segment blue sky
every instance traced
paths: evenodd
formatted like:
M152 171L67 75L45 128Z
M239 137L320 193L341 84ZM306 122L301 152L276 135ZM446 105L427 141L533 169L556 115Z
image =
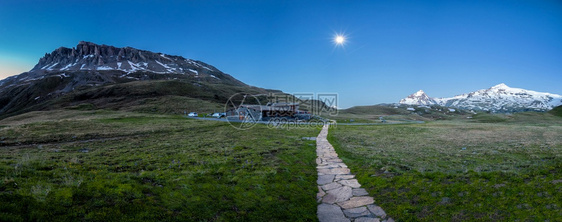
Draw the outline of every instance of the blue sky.
M562 2L545 0L471 1L217 1L210 0L192 1L67 1L51 0L47 1L3 0L0 4L0 79L31 69L43 55L61 46L74 47L82 40L121 47L128 46L204 61L248 84L266 88L279 89L289 93L310 92L316 93L331 92L339 93L339 107L395 102L422 88L431 97L447 97L504 83L512 87L562 94ZM343 33L347 39L344 46L335 46L333 40L335 33Z

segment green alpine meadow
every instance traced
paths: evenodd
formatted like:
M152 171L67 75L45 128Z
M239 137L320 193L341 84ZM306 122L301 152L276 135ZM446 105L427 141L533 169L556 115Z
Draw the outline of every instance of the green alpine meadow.
M286 222L470 222L475 221L562 222L562 1L464 0L401 1L297 0L250 1L246 0L163 1L105 0L91 1L57 0L44 1L0 0L0 222Z

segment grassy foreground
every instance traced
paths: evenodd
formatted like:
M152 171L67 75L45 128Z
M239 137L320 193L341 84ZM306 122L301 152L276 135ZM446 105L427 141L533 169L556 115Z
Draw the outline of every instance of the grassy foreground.
M219 122L190 120L177 116L101 111L87 111L68 110L55 112L37 112L0 121L0 221L239 221L316 221L316 196L315 142L301 138L316 136L320 130L315 128L285 129L270 129L260 125L245 131L236 130L226 123Z
M442 121L411 125L365 126L340 126L330 130L329 139L342 159L357 176L359 181L375 199L375 203L382 206L388 214L399 221L554 221L562 219L562 118L547 114L524 113L510 116L478 114L473 119Z

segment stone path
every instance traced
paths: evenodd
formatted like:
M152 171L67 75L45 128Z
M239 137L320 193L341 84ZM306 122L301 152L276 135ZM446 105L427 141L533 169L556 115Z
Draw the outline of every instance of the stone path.
M319 204L317 210L317 215L320 222L337 222L341 221L370 222L394 222L393 218L388 218L384 210L380 207L374 204L374 200L365 189L361 188L361 186L347 167L338 156L333 147L326 138L328 133L329 125L325 125L316 139L317 143L317 161L318 178L317 182L319 191L317 195L317 200Z

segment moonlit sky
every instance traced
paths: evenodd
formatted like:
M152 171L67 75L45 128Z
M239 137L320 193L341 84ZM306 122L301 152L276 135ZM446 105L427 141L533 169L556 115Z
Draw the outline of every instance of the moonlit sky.
M511 87L562 94L562 2L553 0L459 1L266 1L262 0L250 1L139 1L100 0L94 1L48 1L2 0L0 4L0 79L30 70L44 54L62 46L75 47L81 40L120 47L127 46L199 60L208 63L250 85L293 93L308 92L317 93L334 92L339 94L339 106L345 108L353 106L395 102L422 88L431 97L448 97L504 83ZM336 45L334 41L336 34L343 34L346 39L343 45Z

